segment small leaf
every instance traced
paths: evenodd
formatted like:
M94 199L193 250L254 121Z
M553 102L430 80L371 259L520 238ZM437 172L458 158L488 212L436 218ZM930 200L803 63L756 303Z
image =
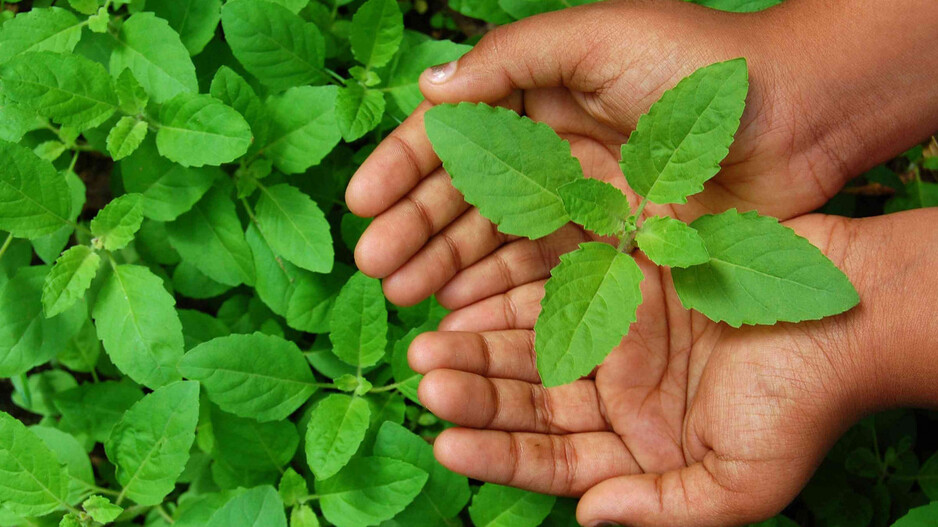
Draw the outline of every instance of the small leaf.
M198 83L194 66L187 50L181 41L179 36L166 21L149 12L138 12L126 20L122 25L116 39L117 45L110 57L110 70L113 75L118 75L125 69L130 69L156 103L163 103L182 93L198 93Z
M76 245L66 251L61 255L45 280L42 295L42 300L46 317L53 317L65 311L83 297L96 273L100 263L100 257L88 247L83 245Z
M118 76L116 82L116 93L118 98L120 109L125 113L131 115L138 115L144 112L149 101L149 96L143 86L139 83L131 70L125 68Z
M135 234L139 229L143 220L143 197L139 194L132 193L121 196L113 200L99 212L91 222L90 227L93 235L97 238L100 245L109 251L115 251L123 248L133 240Z
M80 40L83 22L68 10L57 7L44 9L36 8L19 14L14 18L5 22L0 33L0 64L4 64L15 56L36 51L49 51L62 54L72 52Z
M740 123L749 86L746 60L741 58L707 66L696 71L663 95L639 121L627 144L623 145L620 165L632 189L637 193L656 203L685 203L687 196L703 191L703 183L719 173L720 163L727 154Z
M305 452L309 466L318 480L332 477L347 464L358 449L368 428L370 411L367 403L363 398L340 394L332 394L318 403L312 413L307 427Z
M49 513L64 505L68 492L68 477L65 467L61 466L54 453L32 432L16 419L4 412L0 412L0 470L4 475L0 482L0 500L5 508L15 514L22 516L41 516Z
M668 217L660 217L656 216L646 219L636 234L635 241L648 258L658 265L674 267L686 267L704 263L709 260L709 255L702 239L696 231L681 221Z
M55 407L62 415L61 428L77 435L85 435L97 442L104 442L112 429L127 409L144 396L142 392L135 384L128 382L105 381L97 383L85 383L76 388L56 394L53 399Z
M82 507L94 521L104 524L114 521L123 511L122 507L112 504L108 499L98 495L93 495L87 499L82 503Z
M269 485L264 485L249 490L231 499L220 509L213 514L206 527L287 527L284 505L275 489Z
M244 486L251 486L269 482L277 478L296 453L300 440L300 436L296 425L289 420L279 421L259 422L255 419L243 418L212 408L210 424L214 441L212 456L216 464L226 466L230 472L235 473L233 484Z
M353 83L348 86L339 90L336 102L336 115L339 128L346 142L352 142L360 138L380 124L385 108L385 100L382 92L364 89L360 84Z
M551 277L545 285L545 296L541 303L542 310L535 326L537 366L544 385L550 387L571 382L589 373L595 366L599 365L628 332L630 324L636 320L636 310L641 301L640 283L644 276L633 258L604 243L588 242L580 245L578 250L561 256L559 265L551 269Z
M320 522L314 511L307 505L300 505L293 508L290 517L290 527L320 527Z
M181 41L192 56L196 55L201 52L214 36L218 25L220 21L222 0L200 0L184 2L179 1L157 2L152 2L147 7L159 17L167 21L171 27L178 33Z
M252 140L252 133L249 125L239 113L211 96L188 94L184 93L176 96L163 105L160 111L160 124L156 138L157 146L161 155L184 166L200 167L206 165L218 165L233 161L247 152Z
M269 134L270 124L265 106L254 90L244 78L227 66L222 66L216 73L212 80L210 90L211 95L225 104L231 107L244 117L249 124L254 136L254 150L260 145L265 144Z
M329 225L322 211L311 198L296 188L286 184L281 184L262 189L262 194L256 206L256 219L258 228L269 244L273 252L301 268L318 273L329 273L333 268L334 252Z
M140 145L146 137L148 130L148 126L147 122L138 120L135 117L125 116L112 128L107 138L107 148L112 157L116 161L122 159L132 154Z
M0 140L0 159L4 159L4 168L0 173L0 230L5 230L18 237L35 238L53 233L68 223L71 204L69 189L65 179L60 176L50 162L42 160L27 148Z
M335 107L338 90L335 86L306 86L290 89L281 95L268 98L266 105L271 123L270 135L265 145L258 150L273 161L275 166L285 174L303 173L309 168L318 164L340 141L341 135L336 118ZM302 108L302 113L296 110Z
M339 527L365 527L378 524L393 517L407 506L419 493L428 479L428 473L408 463L383 457L363 457L354 459L340 472L334 477L316 482L316 491L320 498L320 503L324 517Z
M357 11L353 17L349 37L353 54L357 60L369 69L381 67L388 63L398 50L404 33L403 16L396 0L368 0Z
M672 269L674 285L684 306L699 311L714 321L723 321L734 327L744 324L773 324L779 321L794 322L818 319L847 311L859 302L858 294L844 274L814 246L771 217L760 216L754 212L740 214L734 208L721 214L702 216L690 225L701 235L710 256L709 262L684 269Z
M383 358L386 351L388 326L387 319L388 315L385 300L379 280L367 276L359 271L343 285L332 313L330 324L330 337L335 355L352 366L365 367L373 365Z
M36 155L41 159L53 162L57 160L67 149L66 145L60 141L56 140L49 141L46 141L36 146L33 150Z
M497 225L502 232L534 239L550 234L569 221L557 188L582 177L582 170L577 160L571 155L569 144L561 139L545 124L537 123L510 110L479 104L461 103L457 105L439 104L425 114L426 130L436 152L440 157L456 188L462 192L469 203L476 206L483 215Z
M69 0L69 5L78 12L85 15L90 15L96 12L98 8L98 4L97 0Z
M468 511L475 527L536 527L548 516L556 500L554 496L539 494L516 488L503 486L490 483L485 483L474 497Z
M290 466L284 473L280 480L278 488L278 492L285 506L293 506L300 503L300 499L305 498L309 493L306 480Z
M616 235L621 234L631 213L630 207L626 196L611 184L593 179L580 179L559 187L558 192L562 199L566 210L572 221L599 235Z
M110 15L106 7L103 6L98 9L97 13L89 17L88 22L89 29L94 33L105 34L108 29L110 21Z

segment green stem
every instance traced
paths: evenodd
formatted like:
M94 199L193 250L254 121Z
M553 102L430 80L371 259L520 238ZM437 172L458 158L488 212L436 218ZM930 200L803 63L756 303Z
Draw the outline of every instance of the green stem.
M174 525L175 521L170 514L164 509L162 504L153 507L157 512L166 522Z
M89 490L96 494L100 494L118 497L120 494L120 492L112 489L103 488L95 485L90 484L81 480L75 480L77 481L81 481L84 486Z
M304 504L309 501L313 500L317 500L321 497L320 496L316 494L312 494L298 498L299 502Z
M370 393L378 393L390 391L397 389L405 383L400 382L392 384L370 390Z
M93 367L90 371L94 383L98 383L101 381L100 380L95 367Z
M337 82L339 86L346 86L346 80L336 72L328 68L323 67L322 70L333 78Z
M647 197L644 197L640 203L634 215L636 219L636 226L638 226L638 220L641 219L641 215L643 212L648 202Z
M79 156L79 152L80 151L76 150L73 152L73 156L68 169L68 172L74 172L74 168L76 165Z
M0 259L3 259L2 258L10 246L12 242L13 238L13 234L8 234L8 235L2 246L0 246Z

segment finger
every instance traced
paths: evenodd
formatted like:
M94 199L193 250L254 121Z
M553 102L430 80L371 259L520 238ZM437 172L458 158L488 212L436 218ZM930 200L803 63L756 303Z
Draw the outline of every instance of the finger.
M583 380L549 389L542 385L511 379L493 379L462 371L441 369L431 371L424 376L419 385L418 394L420 401L438 417L461 426L482 429L559 434L602 431L608 430L608 425L600 410L600 405L594 382Z
M437 300L450 309L458 309L480 300L533 281L548 278L551 269L558 264L560 255L576 249L579 244L590 239L582 229L568 224L555 233L537 240L521 239L506 245L479 262L458 273L437 292Z
M534 333L529 330L509 330L503 331L478 333L474 332L430 332L421 334L411 343L408 354L409 364L414 371L423 374L439 369L458 370L492 378L515 379L535 383L540 382L534 354Z
M463 268L474 263L508 240L508 236L498 231L495 225L481 215L478 210L473 208L467 211L455 221L434 237L414 256L399 269L387 277L383 282L384 291L389 300L399 305L414 305L433 294Z
M745 485L729 485L729 481L739 481L740 464L719 461L715 453L711 452L701 461L687 467L659 474L649 474L618 477L601 482L582 496L577 511L577 522L586 527L613 524L648 527L681 525L691 527L738 525L760 520L782 509L789 499L784 493L760 492L755 481Z
M533 329L535 322L540 311L540 302L544 294L544 281L537 281L514 288L505 293L491 297L448 314L439 325L439 331L493 331L513 329Z
M639 468L618 436L610 432L598 432L564 435L552 435L452 428L442 432L434 442L434 453L438 461L451 470L475 479L522 488L536 492L577 497L594 485L608 478L637 472Z
M426 244L428 240L470 207L463 199L461 193L452 186L450 178L443 169L438 169L418 184L416 188L385 212L376 217L361 237L355 249L355 260L360 270L370 276L380 278L386 277L404 264Z

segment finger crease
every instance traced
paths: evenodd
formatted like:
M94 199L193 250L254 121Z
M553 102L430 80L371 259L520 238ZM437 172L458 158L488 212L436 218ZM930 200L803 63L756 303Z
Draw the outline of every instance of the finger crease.
M423 171L416 152L411 145L396 135L391 134L385 140L390 140L397 145L400 150L403 154L404 158L411 169L411 173L415 176L412 179L412 184L414 184L421 179L423 175Z
M403 199L411 204L418 217L425 228L425 239L429 239L435 232L435 227L429 211L423 203L410 195L408 195Z
M535 419L534 427L535 431L542 432L550 432L553 427L553 418L550 400L550 396L545 389L538 385L533 384L529 384L529 391L530 403L533 407Z

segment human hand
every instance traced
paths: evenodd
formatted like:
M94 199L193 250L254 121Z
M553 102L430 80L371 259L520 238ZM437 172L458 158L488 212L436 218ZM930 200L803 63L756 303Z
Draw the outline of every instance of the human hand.
M544 264L529 282L449 314L436 333L421 334L410 347L410 364L424 376L419 388L420 400L435 414L462 427L445 430L433 446L438 460L450 469L478 479L554 494L581 497L576 518L586 527L612 522L632 526L726 526L758 521L779 511L800 491L837 437L866 412L899 405L938 406L938 363L928 356L938 350L934 295L917 292L938 290L938 279L928 265L936 257L938 210L932 209L861 220L819 215L804 216L786 223L823 250L857 287L863 303L845 314L813 322L731 328L682 307L666 271L637 256L644 275L642 305L627 337L589 377L557 388L543 388L535 368L533 328L549 267ZM497 271L497 256L491 255L477 265Z
M905 97L877 101L879 77L868 73L901 70L922 59L917 50L935 37L919 38L917 26L903 25L904 20L938 15L938 8L926 2L909 2L883 16L878 6L817 6L812 2L793 2L761 14L733 15L679 2L608 1L527 19L491 32L457 64L424 73L420 87L432 103L466 100L501 103L546 123L571 142L587 176L609 181L626 190L617 162L619 149L639 116L663 91L700 66L739 56L748 58L751 86L746 113L721 173L699 194L681 207L649 207L647 212L690 220L701 214L736 207L788 219L812 210L824 203L852 175L910 145L894 143L898 126L900 141L912 141L938 127L938 105L923 103L935 98L915 96L917 64L901 76L890 78L892 91L907 83L913 85ZM431 103L425 103L375 150L350 183L346 200L353 213L377 217L356 248L356 260L363 273L382 278L386 296L399 305L413 304L436 292L444 307L459 308L471 300L456 276L509 240L462 199L439 164L424 131L422 116ZM868 103L893 111L886 125L875 111L860 117L856 109ZM857 58L857 42L873 42L888 41ZM502 271L520 282L527 280L514 261ZM892 99L916 109L912 125L902 120L906 113ZM914 44L903 45L898 33ZM583 233L569 232L568 237L583 237Z

